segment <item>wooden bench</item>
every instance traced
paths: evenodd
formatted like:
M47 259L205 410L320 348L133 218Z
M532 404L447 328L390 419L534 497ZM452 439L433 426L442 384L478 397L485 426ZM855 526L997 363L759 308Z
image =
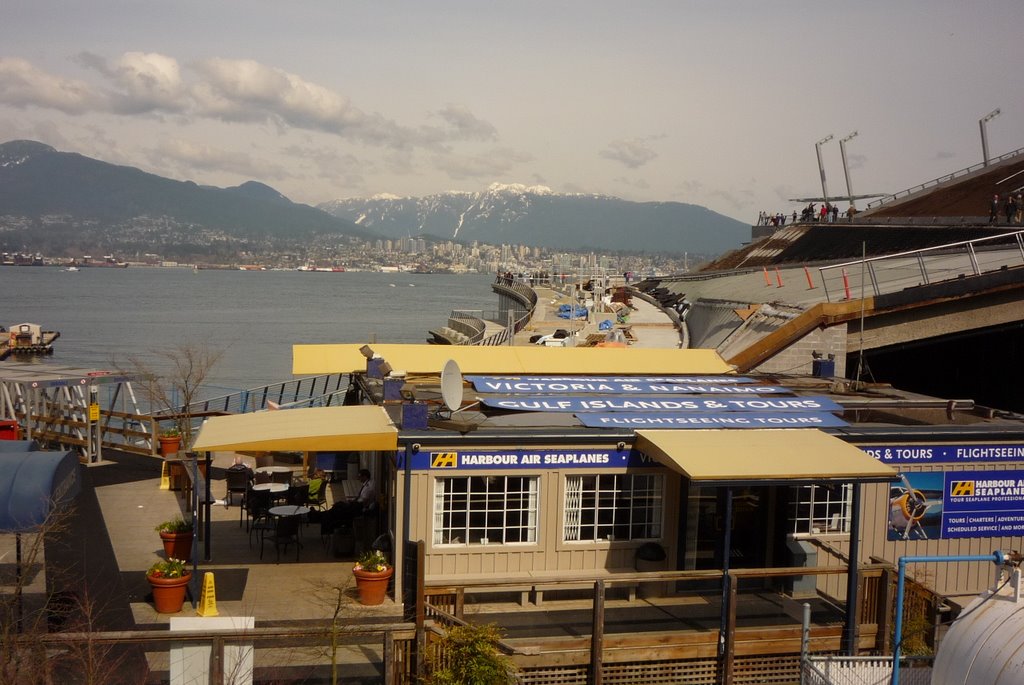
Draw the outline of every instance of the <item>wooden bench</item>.
M503 579L490 574L465 574L457 576L455 584L434 585L428 577L427 595L459 595L457 603L461 605L461 594L511 594L518 595L518 602L522 607L531 604L538 606L543 604L545 591L582 590L592 590L597 580L612 580L621 575L626 574L636 575L636 570L632 568L600 569L588 574L568 574L556 571L536 571ZM628 582L615 582L614 588L626 588L628 601L635 601L638 587L643 583L640 579Z

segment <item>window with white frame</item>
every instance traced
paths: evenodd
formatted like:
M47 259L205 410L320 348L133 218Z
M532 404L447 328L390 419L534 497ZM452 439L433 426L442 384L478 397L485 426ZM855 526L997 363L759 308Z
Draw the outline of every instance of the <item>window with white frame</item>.
M531 543L537 541L538 495L538 476L470 476L466 477L440 477L435 479L433 518L433 544L482 544Z
M793 534L800 535L831 534L848 534L850 529L850 518L852 498L852 487L849 483L830 486L814 485L798 486L790 489L790 529Z
M641 540L660 539L662 532L664 489L663 475L605 474L566 475L564 497L563 540L567 542L607 540Z

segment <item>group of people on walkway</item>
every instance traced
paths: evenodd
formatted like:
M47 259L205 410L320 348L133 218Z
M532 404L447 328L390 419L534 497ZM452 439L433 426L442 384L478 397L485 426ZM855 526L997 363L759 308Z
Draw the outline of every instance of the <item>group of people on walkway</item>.
M838 221L840 212L838 206L828 202L824 203L818 208L815 203L811 202L798 213L795 209L790 217L780 212L773 214L763 211L759 213L757 225L764 226L783 227L789 219L794 223L798 221L807 222L813 222L834 223ZM851 205L845 213L846 218L851 221L857 210Z
M1004 200L1000 204L1000 196L995 194L990 204L989 224L1001 223L1001 217L1005 217L1005 223L1010 224L1020 224L1024 223L1024 196L1019 193L1015 196L1011 193L1006 196Z

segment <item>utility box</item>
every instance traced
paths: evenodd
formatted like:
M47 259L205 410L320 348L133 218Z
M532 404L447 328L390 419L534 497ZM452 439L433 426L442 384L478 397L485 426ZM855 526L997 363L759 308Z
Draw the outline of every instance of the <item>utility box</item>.
M830 378L835 376L835 359L812 359L812 376L822 378Z
M20 426L16 420L0 420L0 440L11 440L13 441L20 440Z
M817 548L809 542L789 537L786 544L789 551L791 566L796 567L817 567ZM805 598L817 596L817 577L813 575L807 576L792 576L787 581L790 596L794 598Z

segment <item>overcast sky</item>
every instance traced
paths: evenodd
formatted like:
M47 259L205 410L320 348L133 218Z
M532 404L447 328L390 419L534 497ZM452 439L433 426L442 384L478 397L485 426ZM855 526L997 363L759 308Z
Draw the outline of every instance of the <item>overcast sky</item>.
M687 1L379 1L71 0L4 0L0 21L0 142L22 138L177 179L226 187L257 179L306 204L376 194L423 195L450 190L482 190L494 182L547 186L556 192L600 193L640 201L679 201L697 204L748 222L760 211L793 211L789 198L822 194L814 143L832 133L822 150L830 196L846 194L838 140L857 130L847 149L854 193L895 192L982 161L979 119L998 107L1002 113L986 125L992 157L1024 146L1024 7L1019 0Z

